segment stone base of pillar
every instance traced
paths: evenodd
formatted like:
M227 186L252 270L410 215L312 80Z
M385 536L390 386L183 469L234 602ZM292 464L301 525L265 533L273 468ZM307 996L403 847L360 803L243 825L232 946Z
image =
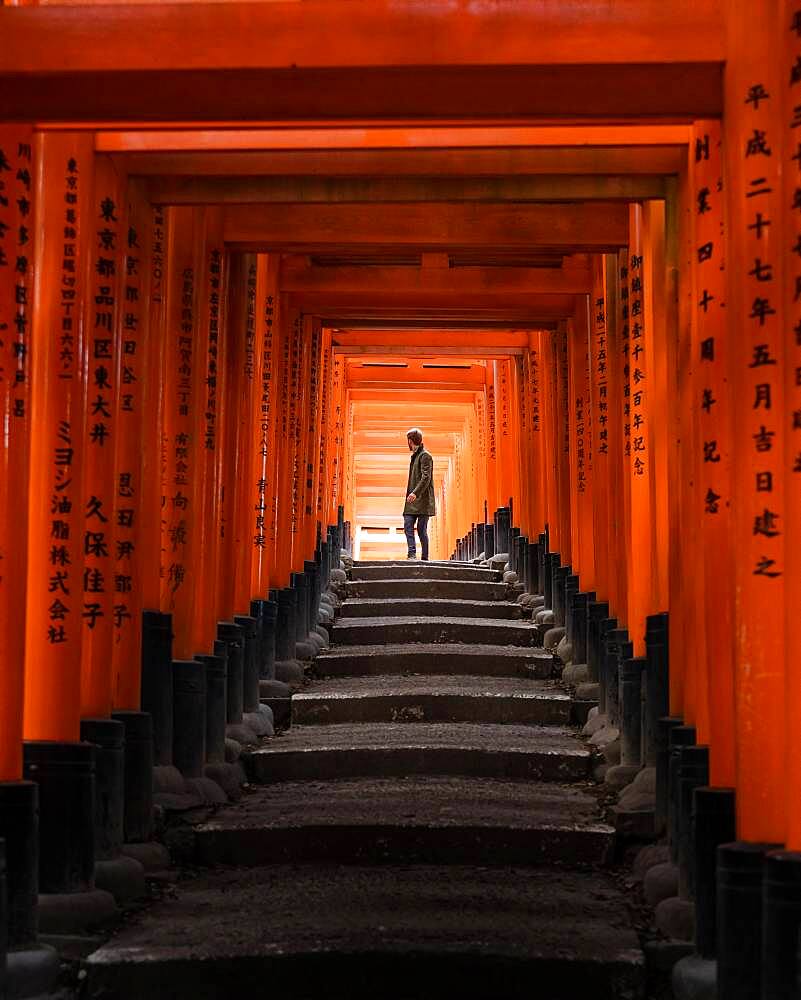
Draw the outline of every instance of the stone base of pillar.
M577 686L585 683L589 681L589 668L587 664L581 663L569 663L564 669L562 673L562 681L572 686Z
M276 679L261 679L259 686L261 699L285 698L289 698L291 693L290 686L284 682Z
M38 916L40 933L47 935L75 934L85 931L100 929L109 925L115 920L119 913L114 897L110 892L98 889L67 893L40 894L38 898Z
M604 779L606 785L618 789L623 789L631 784L641 769L641 765L618 764L609 768L606 773Z
M164 845L154 841L142 843L124 844L121 849L122 854L139 862L146 875L163 872L171 867L171 861L169 851Z
M582 730L582 735L591 736L606 726L607 719L605 714L600 714L600 708L596 707L590 710L587 721Z
M60 961L58 953L54 948L43 945L32 945L28 947L9 950L7 957L5 987L8 1000L21 1000L49 995L53 989L60 973Z
M586 682L577 683L574 696L574 701L588 701L597 702L599 698L599 682L584 681Z
M677 866L670 861L652 866L647 872L643 880L643 893L646 901L653 909L663 901L677 895L679 874Z
M247 781L242 763L237 760L237 762L208 764L205 769L205 777L219 786L231 801L238 801L241 797L243 784Z
M276 661L275 666L275 679L284 683L294 690L300 687L304 679L304 671L302 666L297 660Z
M698 955L690 955L677 962L673 969L671 983L675 1000L717 1000L717 962L712 959L705 959Z
M694 905L691 901L675 896L662 900L655 909L654 920L657 927L667 938L682 941L693 941L695 930L695 910Z
M270 737L274 735L274 723L272 710L267 705L260 705L257 711L252 712L248 712L243 715L243 723L253 730L259 738Z
M558 646L559 642L565 634L565 628L562 626L557 626L548 629L544 634L543 643L544 648L551 650L555 650Z
M133 858L121 854L117 857L95 861L95 884L97 889L104 890L112 894L117 903L124 903L143 898L146 894L145 875L143 866Z
M312 641L307 639L296 642L296 656L299 661L311 661L317 656L319 651L316 644Z
M314 632L320 637L323 642L323 648L327 648L330 644L330 639L328 631L321 625L319 624L314 627Z

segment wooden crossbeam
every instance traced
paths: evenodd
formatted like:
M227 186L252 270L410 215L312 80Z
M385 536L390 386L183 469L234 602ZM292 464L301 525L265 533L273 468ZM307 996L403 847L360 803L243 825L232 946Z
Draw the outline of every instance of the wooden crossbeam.
M282 249L302 251L341 245L345 242L354 247L396 247L453 250L461 248L489 247L509 249L544 247L574 251L612 251L626 244L628 237L628 207L617 203L590 202L565 205L518 203L512 204L416 203L371 205L353 204L306 205L292 204L226 206L224 232L226 243L241 249L264 251Z
M30 120L52 119L170 121L350 118L462 117L467 105L475 115L525 116L714 115L721 110L721 66L724 54L720 4L714 0L619 0L613 6L600 0L574 3L519 2L446 5L383 0L351 0L345 17L340 7L321 0L299 2L0 7L0 94L9 95L0 115Z

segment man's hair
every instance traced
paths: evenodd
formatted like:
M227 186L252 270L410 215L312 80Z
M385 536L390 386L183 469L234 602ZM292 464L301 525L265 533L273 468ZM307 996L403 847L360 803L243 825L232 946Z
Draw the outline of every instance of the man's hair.
M421 431L417 428L411 428L407 433L407 439L411 439L415 446L419 446L423 440L423 436Z

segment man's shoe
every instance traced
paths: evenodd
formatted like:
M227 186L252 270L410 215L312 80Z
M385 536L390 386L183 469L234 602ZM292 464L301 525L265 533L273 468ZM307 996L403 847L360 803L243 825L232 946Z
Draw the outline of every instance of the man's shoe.
M407 555L407 560L417 560L417 557L415 553L412 553Z

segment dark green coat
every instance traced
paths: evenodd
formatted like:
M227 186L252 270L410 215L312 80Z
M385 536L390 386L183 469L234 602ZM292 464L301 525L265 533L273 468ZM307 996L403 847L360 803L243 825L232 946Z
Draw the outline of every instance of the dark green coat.
M412 503L406 502L402 513L406 514L434 516L436 512L433 479L433 458L425 449L424 445L420 445L411 455L408 482L406 494L414 493L417 499Z

